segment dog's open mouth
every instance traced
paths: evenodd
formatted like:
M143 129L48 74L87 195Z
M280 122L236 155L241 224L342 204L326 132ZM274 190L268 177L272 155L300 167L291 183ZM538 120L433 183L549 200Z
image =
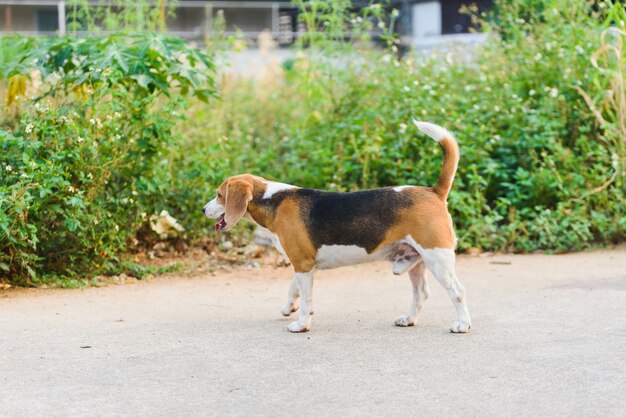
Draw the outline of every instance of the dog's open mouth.
M227 224L224 218L226 214L222 214L216 222L215 225L215 230L216 232L221 230L225 228Z

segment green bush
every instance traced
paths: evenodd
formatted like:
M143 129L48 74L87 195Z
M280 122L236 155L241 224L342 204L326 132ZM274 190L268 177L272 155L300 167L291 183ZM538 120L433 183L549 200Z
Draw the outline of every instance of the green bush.
M461 163L449 201L461 248L478 247L488 250L575 250L626 239L625 163L626 113L624 8L622 3L554 0L500 0L491 14L473 17L489 35L489 41L473 50L451 48L427 53L410 53L400 59L392 28L397 11L387 14L377 3L356 14L345 0L313 0L299 3L308 34L300 40L296 58L254 79L222 77L219 100L187 103L186 94L205 100L215 94L214 67L209 57L178 39L153 35L114 35L101 38L0 38L0 75L3 79L7 106L0 132L0 279L29 285L58 276L74 277L135 268L119 256L133 247L150 214L166 209L185 226L188 240L209 234L209 223L198 212L224 177L245 171L302 186L344 191L400 184L434 185L441 166L441 152L433 141L415 131L410 118L437 122L455 133L461 146Z
M5 38L2 43L28 47L19 54L20 60L4 68L4 76L14 79L39 72L44 83L40 88L41 95L31 100L15 99L18 116L5 120L5 130L0 130L0 161L2 172L0 184L0 276L21 284L34 284L43 276L71 276L114 270L119 262L117 255L134 241L134 234L147 221L147 216L163 209L159 195L172 183L167 166L167 156L176 142L171 129L183 118L186 103L183 96L190 94L204 100L214 94L212 62L204 53L188 46L182 39L151 35L114 35L104 38ZM9 89L8 96L16 93Z
M334 33L319 32L313 37L316 47L300 51L298 58L283 67L284 76L225 82L221 103L210 108L197 107L185 136L191 137L183 163L197 175L193 192L199 200L207 185L216 186L223 177L245 171L307 187L346 190L402 184L434 184L442 163L439 149L430 139L418 134L410 122L412 117L441 124L456 133L461 147L461 163L449 202L458 233L460 249L479 247L489 250L577 250L593 244L623 241L626 235L624 164L624 109L614 107L624 98L625 54L617 37L624 39L625 8L619 3L602 2L595 8L587 1L544 0L532 3L512 0L498 2L492 14L474 17L490 35L489 42L471 51L453 48L428 54L410 54L398 60L383 16L378 14L369 24L382 27L390 46L385 52L345 42L336 31L356 18L341 8L342 27L336 23L337 14L318 13L311 17L310 9L332 10L324 1L314 1L304 12L304 21L312 28L334 27ZM593 58L602 47L601 35L610 27L618 28L604 40L618 49L598 56L594 67ZM211 154L210 174L202 175L204 153Z

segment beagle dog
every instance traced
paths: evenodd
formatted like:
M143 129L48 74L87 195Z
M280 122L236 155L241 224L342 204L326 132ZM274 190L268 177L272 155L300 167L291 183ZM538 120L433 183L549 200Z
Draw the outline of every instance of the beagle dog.
M215 231L229 231L243 217L272 232L274 245L291 263L294 269L294 277L289 288L287 304L282 310L282 315L287 316L299 309L299 319L288 326L290 332L306 332L311 328L313 275L316 269L327 269L377 260L387 260L391 262L393 274L399 275L408 271L413 291L413 299L408 314L396 318L395 325L401 327L413 326L430 292L425 276L425 268L429 269L438 281L447 291L457 312L457 318L450 327L452 333L464 333L469 331L471 322L465 299L465 292L455 273L455 248L456 240L451 218L447 209L447 197L452 185L459 158L459 150L456 140L446 129L431 123L414 121L417 128L437 141L443 150L443 167L434 187L402 186L343 193L307 189L268 180L249 174L237 175L226 179L217 190L217 196L205 205L202 211L208 218L216 218Z

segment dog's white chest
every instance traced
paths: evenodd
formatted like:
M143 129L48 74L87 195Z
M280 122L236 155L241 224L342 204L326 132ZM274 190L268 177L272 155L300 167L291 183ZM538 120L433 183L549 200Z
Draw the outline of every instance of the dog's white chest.
M385 258L380 252L369 254L367 252L364 248L352 245L324 245L319 248L315 259L317 267L321 269L329 269L337 267L350 265L369 262Z

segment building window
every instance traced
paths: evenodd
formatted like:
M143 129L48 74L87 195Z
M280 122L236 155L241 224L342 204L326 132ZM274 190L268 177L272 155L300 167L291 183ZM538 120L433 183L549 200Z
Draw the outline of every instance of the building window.
M55 8L39 8L36 13L37 19L37 28L38 32L54 32L59 29L58 14L58 10Z
M459 10L463 5L476 4L480 12L484 11L492 7L494 1L490 0L443 0L441 3L441 34L449 34L468 33L472 27L470 16L459 12Z

